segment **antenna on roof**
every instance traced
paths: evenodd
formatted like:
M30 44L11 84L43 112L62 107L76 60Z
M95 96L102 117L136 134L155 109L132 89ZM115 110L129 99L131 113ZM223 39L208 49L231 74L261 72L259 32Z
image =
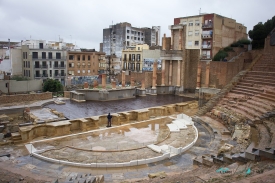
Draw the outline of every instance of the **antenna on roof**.
M199 16L201 13L201 7L199 10Z

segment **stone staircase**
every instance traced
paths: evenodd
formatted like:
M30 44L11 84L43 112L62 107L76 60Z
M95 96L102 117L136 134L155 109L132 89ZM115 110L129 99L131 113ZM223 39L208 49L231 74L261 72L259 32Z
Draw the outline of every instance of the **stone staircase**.
M102 175L98 176L94 176L90 174L76 174L78 173L71 175L67 177L67 179L63 182L66 183L103 183L104 181L104 176ZM55 182L59 182L57 179Z
M16 133L11 133L11 139L14 144L22 143L22 141L21 134L18 132L14 132Z
M275 54L262 54L251 66L250 70L244 71L240 73L232 79L232 81L215 96L201 109L197 113L198 118L209 124L211 120L221 122L233 135L235 124L247 124L256 129L256 132L259 137L257 143L252 142L246 149L242 149L234 153L230 153L218 154L217 148L211 148L213 153L194 158L193 162L196 164L202 164L210 167L214 163L230 163L236 161L246 162L250 160L259 160L262 158L266 158L275 159L275 81ZM211 118L205 121L206 117ZM239 145L237 144L234 148Z

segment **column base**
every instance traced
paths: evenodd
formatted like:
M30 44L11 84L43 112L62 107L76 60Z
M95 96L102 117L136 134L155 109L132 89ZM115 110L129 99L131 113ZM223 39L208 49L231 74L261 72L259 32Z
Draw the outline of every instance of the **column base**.
M151 90L151 95L157 95L157 91L156 87L153 87Z

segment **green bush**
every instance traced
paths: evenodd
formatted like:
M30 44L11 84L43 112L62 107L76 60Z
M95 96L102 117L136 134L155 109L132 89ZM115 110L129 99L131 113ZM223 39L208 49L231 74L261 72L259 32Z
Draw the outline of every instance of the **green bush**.
M17 75L13 75L10 79L10 80L23 81L29 80L30 79L24 76Z
M244 47L244 45L247 45L251 44L251 41L246 39L240 39L242 40L238 40L238 41L231 44L231 47Z
M234 52L233 48L228 46L229 47L226 47L225 46L224 51L229 52Z
M226 51L222 50L221 50L214 56L213 61L220 61L224 60L224 57L225 59L228 55L228 53Z
M43 84L43 91L46 92L46 91L53 92L63 91L63 87L61 83L57 80L51 79L47 79Z

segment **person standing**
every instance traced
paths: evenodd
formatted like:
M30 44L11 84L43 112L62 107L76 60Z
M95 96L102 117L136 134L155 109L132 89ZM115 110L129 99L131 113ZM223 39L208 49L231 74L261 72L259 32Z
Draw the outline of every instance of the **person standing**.
M106 127L111 127L111 123L112 115L110 115L110 113L107 115L108 123Z

